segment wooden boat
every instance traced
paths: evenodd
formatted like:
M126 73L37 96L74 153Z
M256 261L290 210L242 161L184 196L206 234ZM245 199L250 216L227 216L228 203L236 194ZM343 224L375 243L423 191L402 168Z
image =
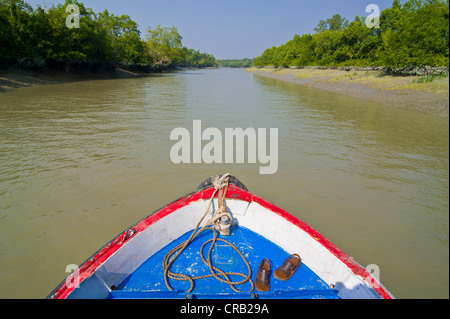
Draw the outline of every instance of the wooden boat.
M302 299L390 299L394 296L370 273L315 230L280 208L249 192L245 186L233 176L226 174L209 178L193 192L176 200L145 218L116 237L80 266L78 270L61 283L48 297L54 299L177 299L183 298L228 299L266 298L291 299L297 298ZM290 280L280 280L274 275L294 253L300 257L299 267L292 271ZM263 260L267 260L269 269L264 273L269 283L267 291L256 290L254 282Z

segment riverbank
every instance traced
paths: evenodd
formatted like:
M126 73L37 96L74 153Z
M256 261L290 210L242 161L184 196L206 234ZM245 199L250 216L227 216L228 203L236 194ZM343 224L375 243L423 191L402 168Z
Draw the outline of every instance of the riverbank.
M0 92L7 92L19 88L32 86L49 84L68 83L78 81L97 79L115 79L148 76L153 75L157 73L151 73L139 71L132 71L119 68L111 71L98 73L90 72L84 72L70 73L59 71L36 72L34 71L18 69L12 68L14 69L2 70L0 68ZM166 71L160 71L163 72L168 72Z
M317 88L372 101L395 107L403 108L442 117L449 117L449 76L427 76L413 75L404 76L388 75L382 71L367 71L352 69L347 70L337 69L309 68L298 69L280 68L250 68L245 70L258 75L286 81L309 87ZM127 70L119 68L106 72L74 72L50 71L44 72L11 68L7 70L0 70L0 93L23 87L47 84L53 84L96 79L112 79L150 76L156 74L137 70Z
M400 76L394 75L389 75L382 71L372 70L361 70L351 69L345 70L341 69L305 68L300 69L280 68L250 68L246 70L260 76L268 77L291 82L304 86L322 89L342 94L372 101L395 107L403 108L437 116L445 117L449 117L449 77L430 75L425 76L417 75Z
M26 60L20 64L15 61L11 63L4 58L0 58L0 93L23 87L48 84L67 83L78 81L105 79L121 79L137 77L153 76L165 73L188 69L208 69L217 67L197 67L191 66L179 67L175 67L158 64L154 65L146 64L131 64L121 63L117 64L96 62L60 62L49 60L44 63L40 64L33 60L31 61Z

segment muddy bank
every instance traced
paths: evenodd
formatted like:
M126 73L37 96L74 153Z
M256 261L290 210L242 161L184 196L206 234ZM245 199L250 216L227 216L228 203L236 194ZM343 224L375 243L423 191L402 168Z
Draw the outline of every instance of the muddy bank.
M386 73L382 70L336 69L325 68L314 68L291 69L257 68L250 68L246 70L258 75L296 83L304 86L322 89L372 101L395 107L398 107L443 117L449 117L449 78L447 74L422 76L418 75L400 76Z
M161 66L153 66L141 64L114 64L99 62L70 62L72 63L54 61L50 61L40 64L35 61L31 62L25 59L19 63L5 63L5 61L0 61L0 93L23 87L38 85L64 83L87 80L98 79L112 79L136 77L148 76L160 73L173 71L173 68Z
M58 71L37 72L33 71L17 69L9 69L8 71L0 70L0 93L4 93L14 89L38 85L51 84L66 83L78 81L97 79L109 79L126 78L152 75L148 73L137 71L130 71L122 69L118 69L108 72L99 72L101 73L87 72L69 73Z
M31 58L16 58L0 57L0 91L4 92L11 89L34 85L60 83L92 79L124 78L136 76L142 76L157 73L172 71L171 67L160 63L148 64L117 63L113 62L97 61L79 61Z

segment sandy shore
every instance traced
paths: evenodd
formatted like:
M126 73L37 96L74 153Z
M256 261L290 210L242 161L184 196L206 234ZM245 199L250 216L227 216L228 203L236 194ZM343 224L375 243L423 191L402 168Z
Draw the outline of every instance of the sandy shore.
M392 76L384 75L378 71L348 71L339 70L301 69L248 68L247 71L258 75L296 83L300 85L327 90L337 93L361 98L391 106L410 109L411 110L443 117L449 117L449 78L436 78L430 83L417 83L419 76Z

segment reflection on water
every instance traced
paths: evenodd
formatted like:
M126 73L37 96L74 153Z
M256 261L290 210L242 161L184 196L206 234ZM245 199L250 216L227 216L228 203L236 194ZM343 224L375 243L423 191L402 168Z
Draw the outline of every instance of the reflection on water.
M207 177L224 172L232 172L254 193L280 206L312 226L363 265L378 264L382 282L397 298L448 298L448 256L449 124L445 119L388 107L294 84L257 76L238 70L219 69L183 72L133 79L91 81L26 88L0 95L0 222L1 298L44 298L65 276L66 265L81 263L115 235L156 209L192 190ZM176 165L171 162L169 154L174 142L169 140L170 132L177 127L192 128L192 120L202 120L202 127L231 128L279 128L279 171L274 175L258 175L259 164L196 164Z

